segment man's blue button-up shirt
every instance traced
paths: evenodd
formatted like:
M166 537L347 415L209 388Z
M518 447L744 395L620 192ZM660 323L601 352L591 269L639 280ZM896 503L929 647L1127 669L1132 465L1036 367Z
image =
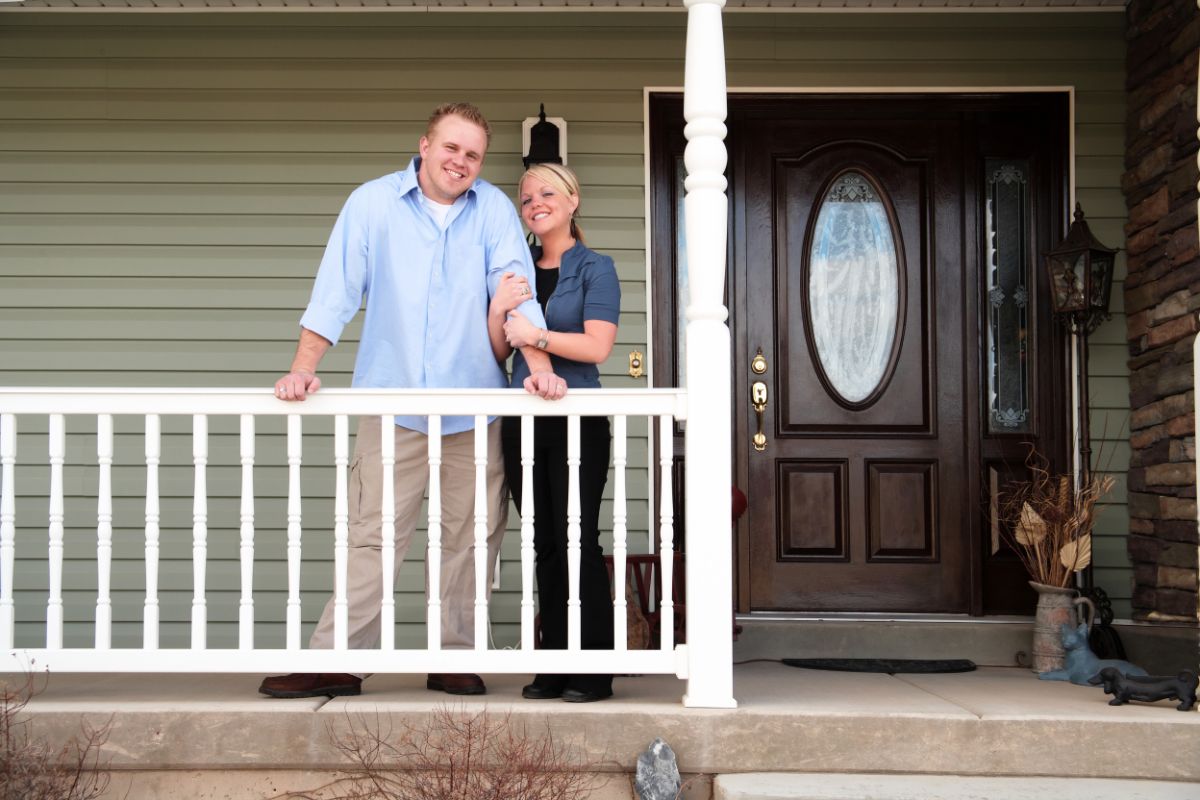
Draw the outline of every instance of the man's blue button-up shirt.
M366 297L365 318L352 383L357 388L502 388L508 385L502 365L496 362L487 332L488 303L504 271L527 277L531 289L535 283L531 259L513 204L497 187L478 179L452 206L443 229L424 207L417 179L420 159L415 157L408 168L361 185L348 198L333 228L316 279L312 297L299 325L337 344L345 325L355 316ZM444 417L443 434L459 433L474 427L471 417ZM538 327L546 326L537 300L531 298L519 310ZM396 416L396 424L422 433L429 431L426 417Z

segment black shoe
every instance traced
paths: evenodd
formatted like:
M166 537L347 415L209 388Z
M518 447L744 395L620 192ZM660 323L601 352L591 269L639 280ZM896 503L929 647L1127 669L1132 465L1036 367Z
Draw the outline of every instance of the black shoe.
M612 690L606 692L598 691L588 691L567 687L561 692L561 697L564 702L577 703L584 703L600 701L608 698L612 696Z
M549 699L556 699L563 696L563 689L545 685L541 685L535 682L523 687L522 692L522 697L526 699L538 700Z
M527 699L539 700L544 699L556 699L561 697L567 682L567 675L539 674L534 677L533 682L522 689L522 696Z

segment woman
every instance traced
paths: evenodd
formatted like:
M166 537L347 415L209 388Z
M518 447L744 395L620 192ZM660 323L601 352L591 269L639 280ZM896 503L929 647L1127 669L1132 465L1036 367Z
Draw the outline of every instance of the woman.
M569 388L599 388L599 364L608 357L615 341L620 303L620 287L612 259L586 248L576 220L580 206L578 178L565 166L541 163L525 171L519 186L520 215L541 244L531 249L536 268L536 294L543 307L548 329L537 328L515 309L530 291L525 280L505 275L489 308L489 332L498 357L507 357L509 349L532 345L549 352L555 373L566 380ZM535 422L533 479L534 539L543 649L567 648L568 558L567 521L568 485L566 417L538 417ZM579 482L581 519L580 566L581 642L583 649L613 648L613 612L609 578L599 541L599 510L609 465L610 435L607 417L581 418ZM539 674L521 693L528 699L560 698L569 702L593 702L612 696L612 675L580 674ZM506 478L519 510L523 495L519 418L504 418L502 430ZM530 371L519 350L514 357L511 385L520 386Z

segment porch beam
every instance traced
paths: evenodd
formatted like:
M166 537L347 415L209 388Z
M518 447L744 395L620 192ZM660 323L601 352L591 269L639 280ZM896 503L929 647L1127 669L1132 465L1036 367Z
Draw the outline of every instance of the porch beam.
M722 23L723 0L683 0L688 13L684 92L686 191L684 203L689 282L686 336L686 364L689 421L686 438L685 519L687 523L687 629L689 658L688 683L683 702L690 707L736 708L732 690L732 586L730 337L723 300L726 281L727 199L725 192L727 94Z

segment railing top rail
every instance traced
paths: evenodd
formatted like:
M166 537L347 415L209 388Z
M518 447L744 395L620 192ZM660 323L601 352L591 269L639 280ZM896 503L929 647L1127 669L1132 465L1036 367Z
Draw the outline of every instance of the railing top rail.
M549 402L518 389L323 389L303 402L285 402L274 397L269 388L116 388L0 387L0 414L248 414L268 416L305 415L444 415L534 416L667 415L686 419L686 391L679 389L577 389L561 400Z

